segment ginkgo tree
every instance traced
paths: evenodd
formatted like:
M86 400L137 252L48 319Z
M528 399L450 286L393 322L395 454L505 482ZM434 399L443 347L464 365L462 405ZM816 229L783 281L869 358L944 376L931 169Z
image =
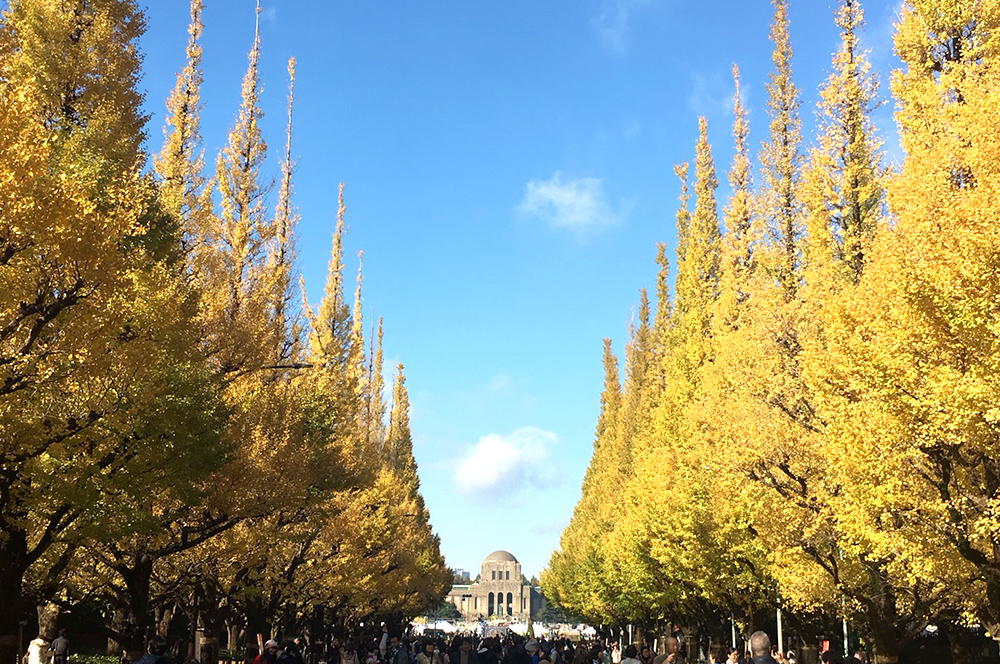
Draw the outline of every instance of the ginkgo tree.
M260 116L260 34L254 34L237 117L211 177L206 173L201 134L202 0L192 0L186 59L169 100L163 147L150 161L139 81L144 14L133 0L13 0L0 15L0 338L0 649L4 659L26 611L38 604L42 629L52 628L51 611L95 601L105 614L107 634L130 648L180 614L210 630L300 629L305 619L333 605L332 594L311 593L307 579L347 580L350 558L322 535L341 531L374 532L387 522L356 505L357 495L386 506L396 527L420 553L397 547L388 569L393 581L382 594L388 612L401 619L441 599L446 571L420 495L411 449L389 435L381 374L381 322L375 339L364 339L359 286L353 309L343 303L342 262L334 272L339 282L313 317L296 305L291 90L286 141L273 209ZM367 611L377 578L368 578L337 609L342 615ZM270 586L268 602L244 601L261 578ZM321 352L315 345L321 322L338 326ZM273 544L266 556L251 556L265 533ZM381 454L396 448L390 483ZM392 422L406 422L404 391ZM335 245L343 240L343 204L339 209ZM294 468L277 484L270 475L278 467Z
M730 194L722 217L724 233L719 239L705 126L700 126L692 191L682 166L674 298L668 297L664 246L659 246L655 323L630 330L625 388L618 388L617 368L607 371L602 403L642 404L629 410L627 456L614 458L599 435L577 509L541 581L554 600L603 622L696 621L708 627L715 611L752 618L756 610L776 603L818 625L848 618L881 663L901 661L927 623L939 624L959 649L972 622L1000 634L1000 567L997 563L996 383L996 229L1000 5L997 1L907 0L902 6L894 43L903 66L891 79L903 159L897 173L886 167L872 113L879 102L876 77L861 46L862 10L858 0L840 0L833 15L841 40L819 95L817 137L804 151L797 89L792 80L788 2L775 0L773 70L767 85L767 133L754 171L747 119L736 78ZM602 526L590 496L607 492L593 478L617 483L615 522ZM633 366L645 366L645 380L634 381ZM574 580L597 572L603 579Z

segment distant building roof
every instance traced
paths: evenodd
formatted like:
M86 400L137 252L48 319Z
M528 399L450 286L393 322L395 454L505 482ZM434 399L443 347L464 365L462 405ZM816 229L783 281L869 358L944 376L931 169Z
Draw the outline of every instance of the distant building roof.
M518 562L516 558L509 552L502 550L497 550L487 556L484 562L488 561L505 562Z

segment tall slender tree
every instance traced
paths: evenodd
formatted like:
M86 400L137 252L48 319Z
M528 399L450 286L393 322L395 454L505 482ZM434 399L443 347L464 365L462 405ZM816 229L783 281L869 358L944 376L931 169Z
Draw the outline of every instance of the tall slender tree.
M572 519L560 538L559 548L553 553L548 566L541 579L547 595L563 608L593 619L611 615L610 597L600 589L604 580L601 558L601 540L609 526L601 517L601 504L615 488L613 477L617 456L615 449L622 399L618 361L611 348L611 339L604 339L602 358L604 381L600 399L600 410L595 430L594 451L583 479L581 498L574 510Z
M379 317L377 327L371 336L368 366L366 373L368 377L368 389L364 417L366 424L366 434L365 441L367 445L374 446L377 456L382 456L382 442L385 437L385 420L387 408L384 396L383 361L383 319Z
M160 199L167 210L176 216L181 229L182 249L185 253L198 253L204 241L204 214L211 214L211 201L206 198L208 194L204 172L204 154L200 131L201 101L200 94L203 81L201 36L203 31L202 15L203 0L191 0L185 67L177 75L175 85L166 103L167 114L164 143L158 156L153 159L154 168L160 181Z
M786 300L792 299L799 285L803 226L799 187L800 173L802 165L801 142L801 120L799 116L799 92L792 79L791 63L792 51L789 33L788 0L772 0L775 10L770 33L774 46L772 57L773 69L766 86L768 97L769 136L763 146L760 158L761 163L762 189L759 197L758 208L770 233L771 247L767 254L767 267L784 290Z
M806 191L803 197L807 213L809 266L818 271L811 280L825 282L838 277L856 283L862 274L866 255L877 228L884 219L884 168L882 164L881 145L871 120L871 114L878 105L878 80L872 72L866 53L859 45L859 33L864 23L863 10L857 0L842 0L835 14L835 20L841 34L841 43L833 58L833 70L820 91L819 114L821 124L819 145L811 151L804 182ZM833 273L822 273L827 268L833 268Z
M755 250L761 239L752 207L752 172L749 148L749 129L748 114L741 97L739 69L734 63L732 70L734 82L732 135L734 141L732 163L727 174L731 192L723 214L725 233L722 242L722 255L720 271L720 296L723 309L717 323L731 327L739 327L741 314L751 289L750 283L756 266Z
M674 323L686 325L688 320L692 322L686 332L707 333L710 320L711 304L718 296L720 260L720 233L715 190L719 187L707 134L707 122L702 116L699 120L699 133L696 148L694 193L695 207L690 219L678 224L678 257Z
M299 328L296 313L291 309L293 273L295 258L294 234L298 216L292 201L294 163L292 155L292 142L295 72L295 58L289 58L287 65L289 84L287 103L286 141L281 164L281 173L277 204L275 210L275 247L271 254L270 274L274 283L268 291L274 294L273 316L277 329L287 331L279 337L280 345L275 351L277 361L292 361L297 353L296 346L299 340Z

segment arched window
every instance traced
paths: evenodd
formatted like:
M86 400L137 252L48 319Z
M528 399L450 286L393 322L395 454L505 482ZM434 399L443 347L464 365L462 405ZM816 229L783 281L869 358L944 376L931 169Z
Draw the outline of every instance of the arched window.
M512 615L513 603L513 597L512 593L508 592L506 597L507 609L507 616Z
M487 615L490 616L494 615L494 593L490 592L488 596L488 611Z

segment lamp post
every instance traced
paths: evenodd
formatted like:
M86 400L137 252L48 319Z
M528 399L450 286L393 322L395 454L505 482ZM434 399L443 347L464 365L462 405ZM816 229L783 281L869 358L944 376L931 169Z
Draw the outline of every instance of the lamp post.
M783 630L781 603L780 598L776 612L777 624L777 634L778 650L784 655Z
M24 629L28 624L27 620L21 620L19 623L18 646L18 652L15 657L14 664L17 664L25 650L23 644L23 635Z

